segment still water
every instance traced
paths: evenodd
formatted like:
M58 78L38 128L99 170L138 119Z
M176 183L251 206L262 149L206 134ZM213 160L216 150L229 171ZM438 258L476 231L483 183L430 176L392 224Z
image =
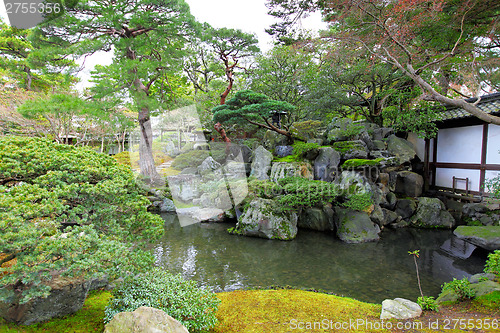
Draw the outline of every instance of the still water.
M326 291L364 301L378 303L387 298L401 297L415 300L419 295L414 261L407 251L420 250L418 262L423 292L428 296L437 296L443 282L470 276L483 270L487 254L454 237L451 231L413 229L383 230L380 242L357 244L347 244L337 239L331 234L300 229L296 239L292 241L281 241L230 235L225 230L235 224L225 223L195 224L181 228L176 215L164 214L165 226L165 235L155 248L157 264L174 273L181 273L185 278L194 279L204 286L216 291L229 291L240 289L278 285Z

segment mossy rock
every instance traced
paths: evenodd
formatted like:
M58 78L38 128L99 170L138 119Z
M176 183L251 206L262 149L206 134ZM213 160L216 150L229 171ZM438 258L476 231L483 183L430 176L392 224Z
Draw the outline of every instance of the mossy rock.
M366 166L378 166L382 164L380 163L386 159L383 158L379 158L375 159L350 159L345 161L342 166L343 169L354 169Z
M445 289L447 290L442 291L436 301L439 306L445 306L453 304L458 302L460 298L459 296L454 290L450 289Z
M487 280L489 281L482 281L478 283L472 284L470 286L472 290L474 290L476 297L484 296L493 292L500 292L500 284L493 281Z
M455 229L454 233L457 237L466 241L472 244L487 250L492 251L500 248L500 226L460 226Z

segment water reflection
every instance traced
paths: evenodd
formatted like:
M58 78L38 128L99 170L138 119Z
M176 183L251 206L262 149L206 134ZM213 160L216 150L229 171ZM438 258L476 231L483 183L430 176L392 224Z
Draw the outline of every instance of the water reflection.
M217 291L227 291L257 286L286 285L303 288L321 289L365 301L380 302L386 298L404 297L415 300L419 295L413 259L407 253L411 250L420 249L419 267L423 291L426 295L437 296L442 283L457 278L467 277L483 270L486 253L474 251L474 247L454 237L451 231L408 229L383 231L380 242L360 244L345 244L330 234L301 230L294 241L286 242L228 235L225 231L232 224L195 224L181 228L175 215L163 215L165 222L165 236L155 249L157 264L175 273L179 273Z

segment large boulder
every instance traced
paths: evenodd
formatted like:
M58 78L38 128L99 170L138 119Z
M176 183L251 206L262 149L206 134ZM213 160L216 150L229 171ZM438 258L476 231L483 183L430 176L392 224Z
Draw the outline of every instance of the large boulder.
M250 202L249 206L245 212L238 221L233 233L247 236L251 236L271 239L288 240L295 239L297 232L297 225L298 217L296 213L292 211L279 211L275 201L270 199L257 198Z
M269 150L273 150L278 146L285 146L289 144L290 144L288 137L287 137L276 132L271 130L266 131L266 132L262 141L262 145L267 149Z
M277 146L274 150L274 154L278 157L285 157L293 154L293 147L291 146Z
M300 214L298 220L298 227L308 229L320 231L334 231L335 227L333 218L334 214L332 207L326 206L322 208L315 207L304 209Z
M421 307L417 303L401 298L396 298L392 300L387 299L382 302L382 309L380 319L390 319L405 320L418 317L421 315L422 311Z
M48 297L44 298L40 297L34 299L26 303L20 304L21 296L21 292L10 286L5 286L6 289L14 289L14 296L5 303L0 301L0 316L7 321L23 325L29 325L54 318L72 314L81 309L87 296L92 281L70 280L55 275L49 284L52 288Z
M440 200L436 198L420 197L418 200L418 207L415 215L411 219L411 224L418 227L427 228L445 228L452 229L455 225L455 221L453 217L446 209L444 203Z
M191 174L180 174L173 176L168 176L167 178L170 190L174 199L179 200L183 202L189 202L196 198L200 197L200 190L199 188L202 183L201 177Z
M293 136L293 137L303 141L307 141L316 139L319 135L321 125L321 121L313 120L307 120L300 122L294 122L290 128L290 132Z
M222 175L221 164L217 162L210 156L205 159L197 169L198 173L203 176L211 176L215 174L219 177Z
M396 193L411 197L419 197L422 193L423 189L424 181L422 176L416 173L408 171L400 171L402 172L397 172L397 176L396 180L395 191Z
M161 203L159 209L161 213L174 212L175 212L176 208L174 203L171 199L167 198L165 198Z
M398 216L401 216L402 219L406 220L413 216L415 213L417 209L417 200L413 199L399 199L401 200L397 200L397 202L395 206L395 211Z
M132 312L121 312L116 314L109 323L105 325L104 333L174 333L188 333L186 327L163 311L152 307L142 306Z
M374 224L366 212L356 211L350 209L338 208L335 211L335 222L337 230L337 236L343 241L349 243L360 243L374 241L378 241L380 229L378 225Z
M268 174L271 168L271 162L273 158L273 154L264 148L264 147L260 146L254 150L253 155L251 167L251 173L250 175L255 177L260 180L268 180L269 176Z
M500 226L458 226L454 231L455 236L468 242L478 247L491 251L496 250L500 250Z
M367 178L357 172L353 171L343 171L339 178L336 180L339 186L339 190L341 190L345 196L356 194L364 193L372 191L372 187Z
M333 146L342 156L342 158L347 160L350 159L367 159L368 155L368 150L365 142L358 140L348 141L334 142Z
M316 158L314 162L314 180L320 180L330 182L334 181L338 173L338 168L340 161L340 155L337 151L330 147L328 147L319 149L319 154Z
M406 140L395 136L396 135L390 135L387 140L387 150L392 154L398 157L400 164L409 162L416 156L416 152L413 144Z
M271 170L270 180L277 182L277 180L289 177L300 177L305 178L311 180L313 179L313 173L311 164L308 162L278 162L273 164Z

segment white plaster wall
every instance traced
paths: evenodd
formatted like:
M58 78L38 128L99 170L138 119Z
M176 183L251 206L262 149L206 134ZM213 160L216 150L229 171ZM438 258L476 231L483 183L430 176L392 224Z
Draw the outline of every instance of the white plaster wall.
M438 137L437 162L448 163L481 163L482 125L477 125L477 126L443 129L439 130Z
M488 127L488 140L487 153L486 164L500 164L500 126L489 124Z
M413 133L409 133L408 135L408 139L407 140L412 143L416 151L417 155L420 159L422 161L424 161L425 153L425 140L418 137L417 134Z
M479 191L480 175L480 170L460 169L438 168L436 170L436 186L444 187L452 189L453 185L453 176L460 178L469 178L469 190L474 191ZM465 189L465 181L456 181L456 189Z

